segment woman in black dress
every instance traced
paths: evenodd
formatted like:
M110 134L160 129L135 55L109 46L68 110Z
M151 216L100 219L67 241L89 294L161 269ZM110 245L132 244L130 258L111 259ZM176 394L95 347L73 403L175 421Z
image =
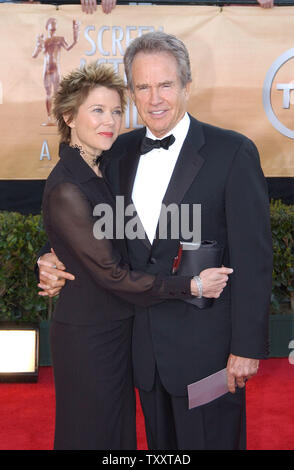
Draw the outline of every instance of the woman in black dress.
M58 257L75 277L75 281L67 282L58 299L51 326L51 343L56 395L55 449L136 449L135 419L136 415L131 360L132 303L147 306L165 299L178 297L183 299L191 296L191 278L162 277L131 271L126 263L127 257L123 240L111 240L100 237L93 211L94 207L103 203L114 210L114 199L99 168L99 155L110 148L119 133L125 101L123 80L107 67L91 65L75 70L62 80L55 99L54 112L61 139L59 161L47 179L43 199L43 214L45 226L50 243Z

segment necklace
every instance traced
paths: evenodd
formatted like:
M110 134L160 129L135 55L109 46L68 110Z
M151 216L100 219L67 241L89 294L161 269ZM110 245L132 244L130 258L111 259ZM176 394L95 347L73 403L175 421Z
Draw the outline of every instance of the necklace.
M96 165L97 167L99 162L100 162L102 154L100 154L95 156L89 155L85 150L84 151L82 147L76 144L74 145L70 145L71 147L76 149L79 150L79 151L81 155L89 166L93 169Z

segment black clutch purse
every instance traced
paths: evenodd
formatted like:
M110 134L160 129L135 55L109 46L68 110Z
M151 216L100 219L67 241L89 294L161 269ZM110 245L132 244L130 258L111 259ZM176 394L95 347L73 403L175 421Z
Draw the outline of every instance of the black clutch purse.
M221 267L222 263L223 251L222 247L215 241L209 241L205 240L196 245L191 243L180 242L180 245L177 257L174 259L173 270L174 275L193 276L197 275L206 268ZM199 298L195 297L192 299L184 300L200 308L207 308L212 306L214 298L204 298L206 297Z

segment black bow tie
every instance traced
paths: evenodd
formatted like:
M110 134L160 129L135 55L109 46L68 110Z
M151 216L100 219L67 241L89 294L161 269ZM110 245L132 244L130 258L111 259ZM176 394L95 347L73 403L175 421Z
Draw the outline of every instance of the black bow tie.
M164 148L166 151L175 141L175 137L172 135L170 135L161 140L157 139L155 140L145 137L144 138L141 145L141 149L140 150L141 154L145 154L155 148L159 149L160 148Z

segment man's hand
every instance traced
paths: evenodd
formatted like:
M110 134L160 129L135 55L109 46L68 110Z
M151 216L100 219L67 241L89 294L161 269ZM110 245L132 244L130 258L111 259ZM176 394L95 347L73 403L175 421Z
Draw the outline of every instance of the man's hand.
M90 14L94 13L97 9L97 0L81 0L82 11L88 14ZM101 4L102 10L105 14L109 14L115 8L116 4L116 0L101 0Z
M97 8L97 4L96 0L81 0L82 11L88 14L91 14L95 12Z
M233 273L233 269L224 267L219 268L209 268L202 271L199 275L202 282L202 289L203 289L202 293L203 297L212 298L219 298L221 294L227 283L229 274ZM196 282L192 280L191 287L191 291L192 295L198 295L198 290L196 284Z
M237 356L230 354L227 365L227 373L228 387L230 392L235 393L236 386L242 389L245 385L245 382L257 373L259 365L259 360L255 359L245 358Z
M53 250L51 250L51 253L48 253L42 256L38 262L39 270L39 278L40 282L37 286L44 290L39 292L39 296L46 296L53 297L59 294L61 289L65 284L66 280L73 280L76 278L71 274L66 272L65 267L61 261L57 257Z
M108 14L115 8L116 4L116 0L101 0L101 4L103 12L106 14Z
M272 8L274 5L274 0L257 0L259 4L262 8Z

